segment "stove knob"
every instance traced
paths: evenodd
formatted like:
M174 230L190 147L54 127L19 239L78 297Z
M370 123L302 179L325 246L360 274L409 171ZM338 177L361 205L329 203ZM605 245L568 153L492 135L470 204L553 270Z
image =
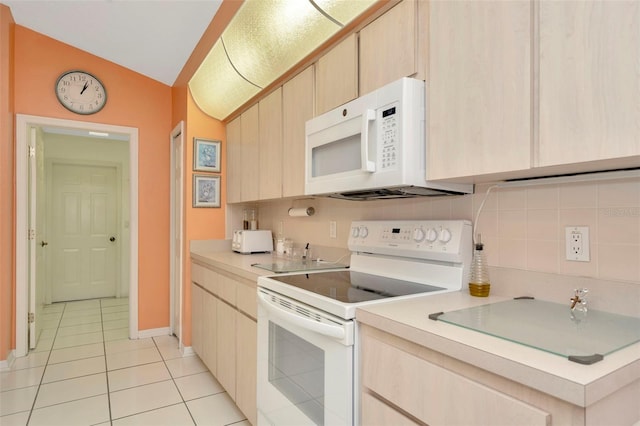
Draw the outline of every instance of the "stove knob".
M353 227L352 230L352 236L353 238L357 238L359 235L359 228L357 227Z
M445 243L449 242L451 240L452 236L450 230L449 230L445 228L440 232L439 240L440 242Z
M359 234L361 238L366 238L368 235L368 228L364 226L361 226L359 230Z
M432 243L437 240L438 235L436 231L432 228L430 228L426 231L426 235L425 237L428 242Z
M414 228L413 238L415 242L420 242L424 240L426 235L424 230L421 228L416 228L415 230Z

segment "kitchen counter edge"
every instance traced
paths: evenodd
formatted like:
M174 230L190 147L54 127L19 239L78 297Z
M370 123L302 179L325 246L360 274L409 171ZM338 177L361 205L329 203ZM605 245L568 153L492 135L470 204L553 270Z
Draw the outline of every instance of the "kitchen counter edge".
M454 325L429 319L429 314L460 309L507 300L503 297L474 298L463 291L384 303L356 309L357 321L408 341L444 354L581 407L587 407L640 379L640 342L608 355L600 362L590 365L583 365L572 362L566 358Z

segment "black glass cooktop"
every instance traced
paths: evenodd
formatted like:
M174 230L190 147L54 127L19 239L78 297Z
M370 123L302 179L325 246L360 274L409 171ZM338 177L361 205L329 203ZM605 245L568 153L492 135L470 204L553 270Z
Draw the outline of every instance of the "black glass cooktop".
M336 271L334 272L326 272L306 274L286 275L275 276L270 279L294 286L345 303L355 303L373 300L444 290L444 288L423 284L384 277L353 271Z

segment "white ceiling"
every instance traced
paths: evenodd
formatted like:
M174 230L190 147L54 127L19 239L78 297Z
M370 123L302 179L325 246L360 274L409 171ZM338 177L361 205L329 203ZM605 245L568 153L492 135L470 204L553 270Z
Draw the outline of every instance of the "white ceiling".
M223 0L89 0L79 1L57 0L36 1L28 0L0 0L4 4L10 7L15 23L103 58L171 86L175 81L181 70L220 6Z

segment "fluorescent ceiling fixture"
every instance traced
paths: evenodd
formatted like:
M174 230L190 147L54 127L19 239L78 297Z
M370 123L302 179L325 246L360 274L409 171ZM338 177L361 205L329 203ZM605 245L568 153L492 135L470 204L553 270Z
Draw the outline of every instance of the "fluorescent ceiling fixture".
M378 0L246 0L200 66L188 84L196 103L204 112L218 119L223 119L282 75Z

